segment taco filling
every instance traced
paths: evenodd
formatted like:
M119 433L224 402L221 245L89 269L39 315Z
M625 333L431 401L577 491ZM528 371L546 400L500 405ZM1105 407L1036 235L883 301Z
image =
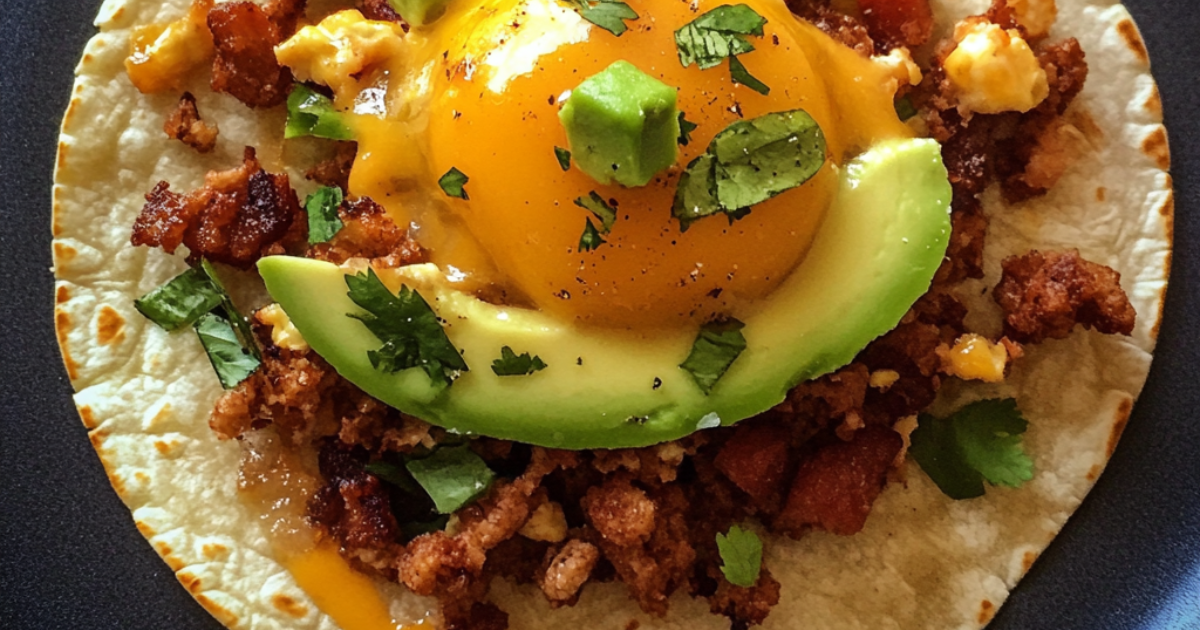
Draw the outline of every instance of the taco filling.
M195 332L224 390L207 416L216 439L240 443L239 496L270 534L270 552L332 620L348 630L399 623L362 575L435 598L437 628L508 629L512 583L538 589L552 608L573 607L592 585L618 582L650 617L667 615L676 592L696 597L738 629L763 624L784 596L771 547L824 532L855 540L885 487L923 474L948 498L962 502L1029 483L1038 475L1021 392L1003 388L1031 350L1087 329L1120 337L1134 334L1139 318L1117 271L1068 247L1027 246L1006 257L984 284L989 221L1018 222L1087 153L1095 124L1074 104L1090 74L1083 46L1056 26L1055 0L995 0L984 14L940 25L928 0L694 2L362 0L353 8L274 0L265 4L196 0L179 20L135 27L125 67L135 88L169 103L162 140L207 155L239 121L209 118L203 104L216 95L241 101L241 115L274 127L272 142L243 148L241 162L152 186L132 227L131 245L186 258L188 270L136 299L136 309L175 339ZM203 74L212 93L196 95L188 77ZM936 405L947 386L964 402Z

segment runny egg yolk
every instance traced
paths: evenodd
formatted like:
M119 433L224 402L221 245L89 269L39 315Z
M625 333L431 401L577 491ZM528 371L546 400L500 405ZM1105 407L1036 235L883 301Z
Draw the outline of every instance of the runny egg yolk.
M651 328L736 314L769 294L804 258L836 193L839 163L878 139L909 135L891 107L896 84L884 70L791 15L777 0L751 0L746 3L768 20L764 36L749 39L758 50L738 57L753 75L771 88L768 96L731 82L728 63L706 70L680 64L673 32L721 3L712 0L629 2L640 16L621 37L579 21L572 11L548 19L576 36L561 36L553 46L521 28L545 28L547 20L528 17L555 0L499 0L450 13L426 33L409 33L427 43L411 50L437 51L430 70L416 80L429 94L426 107L400 127L359 118L359 159L351 179L351 193L372 196L403 222L415 222L440 266L483 275L544 311L588 325ZM562 171L554 148L569 146L557 112L570 90L619 59L628 61L647 74L678 89L678 107L697 128L673 165L644 187L602 186L577 168ZM695 222L685 234L670 213L682 168L705 150L713 137L734 121L795 109L804 109L820 124L828 142L828 160L820 172L805 184L754 207L748 216L733 223L719 215ZM579 240L590 213L573 202L595 191L617 209L617 222L598 250L579 252ZM453 167L469 176L469 200L449 199L432 183ZM497 53L534 58L528 70L498 79ZM431 213L412 188L436 190ZM418 173L413 184L395 173ZM527 49L513 49L521 38L529 41Z

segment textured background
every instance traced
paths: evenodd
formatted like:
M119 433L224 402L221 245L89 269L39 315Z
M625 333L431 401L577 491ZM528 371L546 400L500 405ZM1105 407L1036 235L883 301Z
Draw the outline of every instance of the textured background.
M58 123L69 93L72 68L88 36L99 1L23 3L6 0L0 14L0 181L5 191L0 236L0 467L0 626L11 630L80 629L216 629L220 626L195 604L133 527L128 513L111 489L70 402L71 390L60 365L52 328L49 217L51 176ZM1200 322L1187 316L1200 312L1200 251L1188 246L1200 229L1189 211L1200 206L1200 54L1200 12L1186 0L1127 0L1128 6L1141 25L1161 88L1172 142L1177 200L1177 250L1159 353L1147 387L1109 469L1062 535L1042 557L990 627L994 629L1200 628L1200 379Z

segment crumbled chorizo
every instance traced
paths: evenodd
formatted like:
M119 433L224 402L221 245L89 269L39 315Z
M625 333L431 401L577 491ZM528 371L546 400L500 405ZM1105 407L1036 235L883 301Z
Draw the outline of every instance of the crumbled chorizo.
M334 154L329 158L320 162L305 173L306 179L328 186L337 187L345 193L349 190L349 176L357 155L357 143L350 141L336 141L334 149Z
M752 587L741 587L732 584L719 575L719 570L710 569L710 573L716 573L712 577L718 580L719 585L715 593L708 597L711 613L727 616L732 622L732 628L736 629L759 625L765 621L771 610L780 601L781 584L765 566L761 572L758 580Z
M600 551L595 545L579 540L570 540L550 559L539 585L541 589L553 606L573 603L578 597L580 589L590 578L592 572L600 558Z
M791 452L791 434L788 428L781 423L768 420L762 421L749 421L740 423L722 447L714 462L715 466L758 504L769 505L778 503L781 499Z
M852 442L835 441L821 448L809 459L802 463L793 482L784 510L772 524L775 529L795 538L814 527L840 535L854 535L864 526L872 505L886 483L886 473L902 446L902 438L889 428L867 428L858 432Z
M346 445L336 440L326 440L319 453L319 469L327 484L309 499L308 512L311 520L331 534L340 544L345 555L386 575L391 575L393 562L403 549L397 542L400 532L399 526L392 512L389 493L380 480L363 469L368 454L363 448Z
M168 137L178 140L201 153L208 153L214 150L219 130L216 125L210 125L201 119L194 96L189 92L184 92L176 107L164 123L164 131Z
M280 65L275 56L274 47L283 41L285 34L266 11L253 2L241 1L217 4L208 14L207 22L213 37L216 53L213 63L211 87L214 91L228 93L250 107L263 108L282 104L286 99L293 80L290 70Z
M205 186L185 195L172 192L166 182L160 182L146 197L147 202L133 226L132 244L159 247L172 254L182 243L189 248L189 262L195 263L204 258L246 269L264 255L281 253L304 238L305 223L297 220L301 213L299 202L286 174L274 174L264 171L256 158L254 149L247 147L241 167L225 171L214 171L207 174Z
M359 0L357 6L361 13L369 20L394 22L404 25L407 30L407 25L396 11L388 0Z
M379 205L366 196L344 201L337 211L344 227L328 242L311 246L306 257L341 264L352 258L366 258L374 268L393 268L427 261L426 253L410 236L407 230L400 229Z
M875 45L867 28L855 18L840 12L831 7L828 0L787 0L787 5L793 13L808 21L837 41L854 50L864 57L869 57L875 53Z
M1120 274L1110 268L1082 259L1077 250L1064 252L1045 252L1033 251L1023 256L1009 257L1002 262L1003 276L992 295L1004 312L1004 335L1023 344L1038 343L1044 340L1065 338L1077 324L1108 334L1132 334L1135 324L1136 314L1120 284Z
M859 6L862 13L862 19L877 47L882 48L881 52L895 48L904 47L914 48L922 45L928 41L932 34L934 23L933 13L928 0L859 0Z

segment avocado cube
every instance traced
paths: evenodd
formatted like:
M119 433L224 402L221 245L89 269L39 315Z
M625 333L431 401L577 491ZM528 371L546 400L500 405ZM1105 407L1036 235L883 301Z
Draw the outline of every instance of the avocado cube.
M559 117L566 130L573 157L583 171L602 184L618 183L627 187L644 186L660 171L672 165L676 159L679 130L676 89L653 78L626 61L617 61L603 71L587 79L574 90L561 109Z
M436 20L444 13L449 0L389 0L390 5L406 22L413 26L424 26Z

